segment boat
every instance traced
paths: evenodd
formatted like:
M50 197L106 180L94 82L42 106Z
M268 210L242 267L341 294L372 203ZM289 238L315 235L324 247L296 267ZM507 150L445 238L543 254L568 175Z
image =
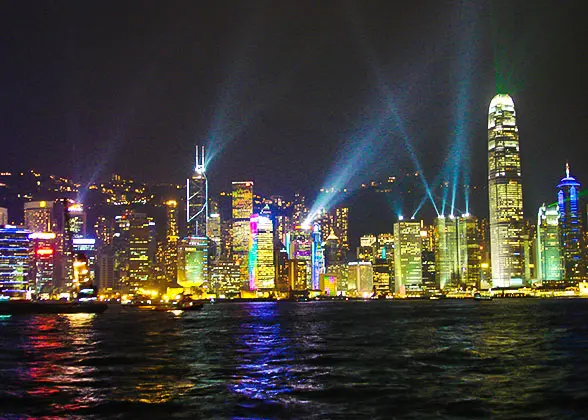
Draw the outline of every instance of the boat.
M88 313L103 313L108 308L107 304L100 302L74 302L52 301L38 301L16 300L8 300L0 302L0 315L40 314L65 314Z
M136 307L141 311L168 312L173 311L197 311L201 310L204 304L201 302L197 302L191 301L180 304L166 304L144 305L140 305Z
M477 292L474 295L473 299L476 301L486 301L491 300L493 299L491 295L482 295L481 293Z

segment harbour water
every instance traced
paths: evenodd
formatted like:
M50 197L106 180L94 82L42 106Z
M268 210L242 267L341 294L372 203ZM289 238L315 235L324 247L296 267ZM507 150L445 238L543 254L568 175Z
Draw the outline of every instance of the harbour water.
M451 300L441 301L397 301L278 303L227 303L206 305L202 312L174 314L110 310L100 315L45 315L0 317L0 418L53 417L101 419L112 418L381 418L412 419L433 418L556 419L588 417L588 299L506 299L483 302Z

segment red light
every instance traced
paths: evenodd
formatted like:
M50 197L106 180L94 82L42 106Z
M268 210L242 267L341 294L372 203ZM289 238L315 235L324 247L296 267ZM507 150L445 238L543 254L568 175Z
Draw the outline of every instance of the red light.
M39 248L38 250L37 248L36 254L39 256L49 256L53 255L53 249L49 248Z

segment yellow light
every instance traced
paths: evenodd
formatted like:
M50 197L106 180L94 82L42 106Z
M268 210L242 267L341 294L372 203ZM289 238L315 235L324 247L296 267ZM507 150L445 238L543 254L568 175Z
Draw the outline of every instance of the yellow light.
M45 202L47 201L41 201L39 205L40 205L41 208L45 208L47 203Z
M481 269L482 268L486 269L489 268L489 264L487 263L482 263L481 265Z

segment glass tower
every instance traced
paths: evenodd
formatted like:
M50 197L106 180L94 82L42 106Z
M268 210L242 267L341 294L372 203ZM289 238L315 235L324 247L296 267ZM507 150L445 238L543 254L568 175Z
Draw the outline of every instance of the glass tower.
M559 222L561 237L561 245L564 262L564 271L565 280L571 281L576 283L582 279L585 273L582 255L582 220L581 209L579 205L579 198L580 184L575 178L570 175L569 165L566 164L566 177L562 179L557 186L558 190L558 204L560 216Z
M537 259L536 263L537 269L537 281L557 281L562 279L562 272L559 223L560 214L557 206L547 206L544 204L539 208L536 238L536 247Z
M490 103L488 121L488 162L490 234L492 282L492 287L506 287L522 284L524 265L522 232L523 228L523 206L521 172L519 149L519 139L514 102L508 94L499 94L494 97Z
M410 221L398 221L394 226L394 230L395 246L394 250L395 270L395 293L401 295L405 295L410 292L417 293L421 291L422 281L422 259L421 250L422 244L421 233L421 222L412 220Z
M192 177L187 179L187 193L186 202L188 233L187 236L206 237L207 233L208 207L208 183L205 170L205 160L204 147L200 148L196 146L196 163Z

